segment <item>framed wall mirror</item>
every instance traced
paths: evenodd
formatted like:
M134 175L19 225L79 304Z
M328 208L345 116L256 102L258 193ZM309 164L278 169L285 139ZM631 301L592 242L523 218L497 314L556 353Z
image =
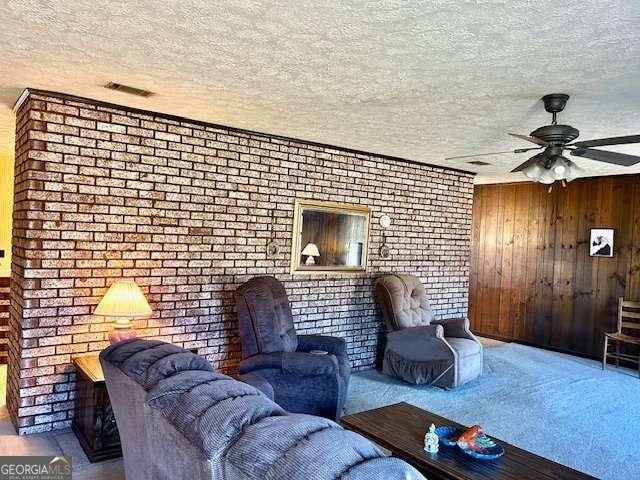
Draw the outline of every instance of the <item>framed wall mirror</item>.
M291 269L292 273L360 272L366 270L370 209L362 206L299 199L295 201Z

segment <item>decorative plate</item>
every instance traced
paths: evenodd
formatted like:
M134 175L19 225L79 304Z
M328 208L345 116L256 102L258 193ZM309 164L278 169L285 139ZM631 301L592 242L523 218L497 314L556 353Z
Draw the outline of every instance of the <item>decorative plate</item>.
M440 426L436 428L435 433L438 435L440 443L445 446L452 447L457 446L457 440L462 433L463 433L463 429L457 429L453 427L449 426Z
M504 453L503 447L491 438L485 435L479 435L474 439L474 443L470 445L462 442L458 443L459 448L466 454L474 458L485 460L492 460L501 457Z

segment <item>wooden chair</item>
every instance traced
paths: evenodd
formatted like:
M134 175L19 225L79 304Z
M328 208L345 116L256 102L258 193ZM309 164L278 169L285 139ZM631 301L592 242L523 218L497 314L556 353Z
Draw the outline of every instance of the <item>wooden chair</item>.
M640 302L627 301L620 297L618 304L618 327L617 332L611 333L605 333L602 365L603 371L606 367L607 361L607 357L615 358L617 368L620 364L620 359L638 364L638 372L640 377L640 354L636 355L632 355L625 353L620 353L620 343L626 343L635 345L640 348ZM615 353L608 353L608 341L610 339L616 342L616 349Z

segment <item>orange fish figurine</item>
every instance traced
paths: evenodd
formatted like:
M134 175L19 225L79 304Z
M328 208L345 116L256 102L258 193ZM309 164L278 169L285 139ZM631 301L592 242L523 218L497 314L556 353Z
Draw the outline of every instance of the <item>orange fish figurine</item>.
M478 425L474 425L463 432L458 439L457 444L461 448L473 449L475 443L475 439L479 436L484 435L482 427Z

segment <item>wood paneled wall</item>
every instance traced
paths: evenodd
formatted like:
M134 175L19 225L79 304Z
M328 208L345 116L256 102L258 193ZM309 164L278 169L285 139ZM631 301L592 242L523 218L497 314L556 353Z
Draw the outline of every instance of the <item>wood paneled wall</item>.
M615 329L618 296L640 301L640 174L583 179L572 182L565 188L556 185L548 194L548 186L531 183L480 185L475 187L473 217L469 315L473 330L479 334L508 339L590 356L601 356L603 332ZM589 257L589 235L591 227L610 227L615 229L614 258Z

